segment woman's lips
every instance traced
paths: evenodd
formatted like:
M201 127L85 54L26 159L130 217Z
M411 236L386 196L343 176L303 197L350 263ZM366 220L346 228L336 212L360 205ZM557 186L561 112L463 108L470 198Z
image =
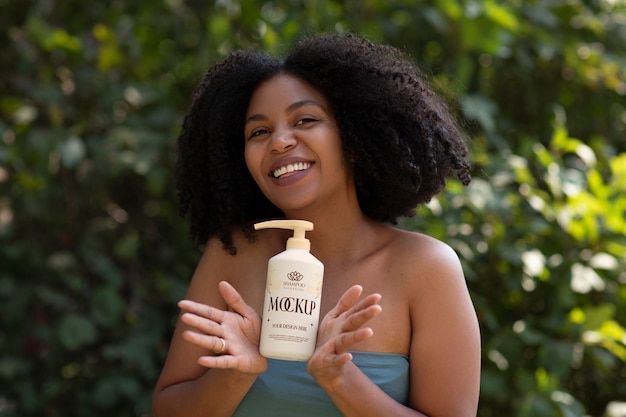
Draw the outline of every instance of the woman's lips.
M310 168L316 163L300 158L290 158L277 161L271 168L271 170L268 175L277 185L289 185L297 181L308 174Z
M274 169L272 174L274 178L283 178L291 176L301 171L308 169L311 165L311 163L307 161L299 161L301 162L290 163Z

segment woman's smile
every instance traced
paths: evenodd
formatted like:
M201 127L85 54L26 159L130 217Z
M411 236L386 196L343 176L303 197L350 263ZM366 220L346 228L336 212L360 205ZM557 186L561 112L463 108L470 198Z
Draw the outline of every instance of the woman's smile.
M307 170L311 166L311 162L298 162L296 163L291 163L273 170L272 175L276 178L286 178L298 173L299 172Z

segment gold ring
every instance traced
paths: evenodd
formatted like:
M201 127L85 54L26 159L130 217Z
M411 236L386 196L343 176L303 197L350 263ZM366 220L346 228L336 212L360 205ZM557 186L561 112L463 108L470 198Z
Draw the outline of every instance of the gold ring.
M226 348L226 341L222 338L220 337L219 339L221 343L221 348L217 351L215 352L216 354L220 354L224 352Z

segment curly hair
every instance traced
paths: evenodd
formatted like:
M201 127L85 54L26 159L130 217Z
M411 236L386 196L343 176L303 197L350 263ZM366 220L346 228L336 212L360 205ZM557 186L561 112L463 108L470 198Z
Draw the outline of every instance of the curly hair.
M191 108L184 120L178 143L178 158L176 166L176 183L182 216L189 214L191 222L190 234L195 243L202 244L216 236L230 253L236 253L231 234L233 227L239 226L247 238L254 239L253 222L263 219L282 216L282 212L265 198L247 170L244 159L244 118L249 101L256 87L262 82L280 73L290 74L302 79L320 91L325 97L338 124L345 158L351 163L360 208L365 215L377 221L395 223L399 217L413 215L417 206L427 202L444 188L447 179L455 177L466 185L470 182L470 166L465 137L446 105L434 91L409 57L394 47L374 43L352 34L346 35L318 35L301 40L281 59L256 51L236 51L208 70L195 93Z

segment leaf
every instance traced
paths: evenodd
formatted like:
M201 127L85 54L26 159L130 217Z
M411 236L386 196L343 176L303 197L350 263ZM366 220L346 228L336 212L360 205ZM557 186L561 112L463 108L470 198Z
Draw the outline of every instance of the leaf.
M60 148L61 161L63 165L67 168L75 168L84 158L86 154L86 148L83 142L80 138L76 137L71 137L61 143Z
M580 401L579 401L570 394L566 392L557 390L553 392L550 396L552 400L557 406L560 412L562 417L579 417L585 415L586 411L585 408Z
M591 292L592 290L601 291L605 288L605 283L602 279L593 269L579 263L574 263L571 268L571 287L573 291L584 294Z
M133 400L139 395L141 389L139 385L138 381L129 376L121 375L117 375L113 376L106 376L97 381L96 385L91 395L93 404L101 408L107 408L119 401L120 398L127 398Z
M494 102L486 96L473 94L467 94L461 100L461 107L466 117L473 119L479 122L481 126L486 132L490 132L494 131L496 126L495 119L498 108Z
M73 314L63 318L58 325L57 332L61 345L65 348L71 351L76 350L86 345L88 345L96 341L97 337L97 331L94 325L84 317Z
M485 10L485 14L493 21L497 22L501 26L513 32L517 31L519 27L519 22L515 14L504 6L492 1L486 1L484 6Z
M120 294L111 286L97 288L92 297L93 312L95 319L106 326L123 325L120 321L124 311L125 303Z
M131 259L136 256L137 251L139 247L139 238L138 234L133 231L128 233L119 240L115 246L114 251L117 257L121 259Z

